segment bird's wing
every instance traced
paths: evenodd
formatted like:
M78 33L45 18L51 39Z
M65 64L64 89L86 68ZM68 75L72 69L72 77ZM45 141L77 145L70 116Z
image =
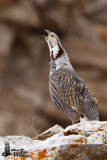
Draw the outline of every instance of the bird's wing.
M99 120L98 105L97 99L95 98L94 97L92 93L86 85L85 86L85 93L83 107L83 112L86 117L90 120Z
M51 74L49 82L50 94L53 101L60 111L67 115L69 114L70 109L73 111L77 111L75 112L83 118L85 114L87 118L91 120L98 120L99 118L97 107L97 102L96 98L94 98L92 93L89 89L87 85L85 83L82 78L80 78L78 74L75 72L71 70L60 69Z
M57 107L63 114L67 114L62 100L61 99L59 95L59 91L58 78L53 72L51 76L49 76L49 85L50 95L52 99L52 100Z
M75 72L70 70L66 71L64 69L60 69L50 75L50 81L49 79L50 85L49 83L50 89L50 94L54 102L59 109L65 114L67 114L67 109L65 108L71 108L71 109L76 111L79 115L82 115L82 109L84 98L85 87L84 82Z

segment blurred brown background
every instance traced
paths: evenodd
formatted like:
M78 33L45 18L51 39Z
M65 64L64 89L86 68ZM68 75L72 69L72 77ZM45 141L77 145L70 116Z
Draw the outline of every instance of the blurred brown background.
M93 92L99 103L100 120L107 120L107 1L105 0L34 0L0 0L0 135L23 135L34 137L36 133L38 134L52 126L58 124L65 127L71 123L67 118L62 115L52 103L49 95L48 86L49 64L50 59L48 47L45 41L42 37L44 29L48 29L58 34L64 47L68 53L73 66L79 74L86 82Z

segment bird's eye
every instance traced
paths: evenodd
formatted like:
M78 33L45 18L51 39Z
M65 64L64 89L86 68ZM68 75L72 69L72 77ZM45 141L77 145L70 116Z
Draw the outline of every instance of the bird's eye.
M51 34L51 38L52 36L55 40L56 38L54 34L53 34Z

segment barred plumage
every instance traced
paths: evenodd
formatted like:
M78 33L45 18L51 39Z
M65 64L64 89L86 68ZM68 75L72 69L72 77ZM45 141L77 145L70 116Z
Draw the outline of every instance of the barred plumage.
M84 115L88 117L86 118L89 120L98 120L97 101L93 96L92 92L89 89L86 85L85 83L75 72L68 69L66 69L60 68L49 76L49 88L51 97L53 101L60 111L66 115L71 119L73 123L79 122L80 121L80 117L84 119ZM89 108L91 107L91 112L89 112ZM88 106L88 108L84 108Z
M66 52L63 48L57 35L52 32L48 31L48 37L45 38L49 46L51 59L50 66L49 86L50 94L52 100L59 110L69 118L72 122L72 123L76 123L83 120L99 120L99 116L97 108L97 102L96 98L94 98L92 93L87 86L84 81L74 70L71 64L70 64L68 56Z

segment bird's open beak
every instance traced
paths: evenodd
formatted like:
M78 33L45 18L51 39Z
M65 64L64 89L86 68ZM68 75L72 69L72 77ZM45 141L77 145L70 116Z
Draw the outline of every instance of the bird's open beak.
M43 30L49 35L51 32L48 30Z
M47 40L48 40L48 36L50 33L50 31L48 30L44 30L48 35L45 36L44 34L44 38Z

